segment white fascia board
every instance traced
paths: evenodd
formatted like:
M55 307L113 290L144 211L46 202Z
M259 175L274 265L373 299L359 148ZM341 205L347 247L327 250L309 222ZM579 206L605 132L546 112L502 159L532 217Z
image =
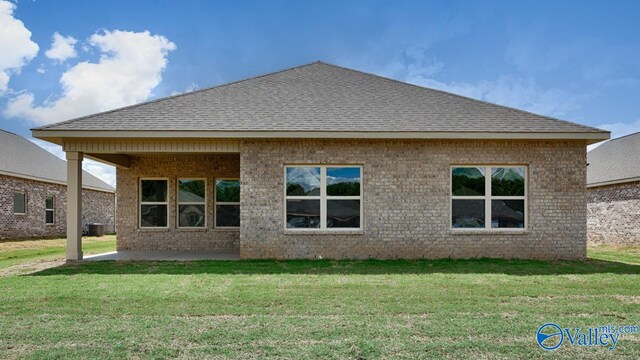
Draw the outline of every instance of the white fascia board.
M544 140L548 139L561 140L587 140L588 144L599 142L610 138L610 134L606 132L434 132L412 131L318 131L193 131L177 130L173 131L155 130L146 131L142 130L129 131L109 130L105 131L65 130L32 130L32 135L37 138L57 143L61 143L63 138L93 138L97 139L118 138L122 139L141 138L157 139L162 138L180 139L191 138L231 138L235 139L250 138L280 138L293 139L297 138L368 139L500 139L504 140L517 139Z
M601 182L593 183L588 183L587 186L589 188L618 184L627 183L640 181L640 177L634 177L630 178L620 179L614 180Z

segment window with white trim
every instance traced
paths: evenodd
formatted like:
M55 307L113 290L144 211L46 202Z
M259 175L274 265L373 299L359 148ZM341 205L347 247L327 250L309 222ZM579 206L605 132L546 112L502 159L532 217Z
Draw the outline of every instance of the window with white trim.
M206 179L178 179L177 184L177 200L178 228L206 228Z
M526 210L527 206L527 168L523 166L468 166L451 166L451 227L455 229L462 228L491 229L514 228L526 228L527 224Z
M55 221L55 200L54 196L48 194L45 198L45 224L48 225L53 225Z
M357 165L315 165L313 166L285 166L285 203L286 221L285 228L290 229L361 229L362 197L361 183L362 167Z
M168 179L140 179L140 228L168 228Z
M240 225L240 181L237 179L216 179L215 198L215 228L238 228Z
M13 193L13 210L14 214L21 215L27 214L26 213L26 193L17 191Z

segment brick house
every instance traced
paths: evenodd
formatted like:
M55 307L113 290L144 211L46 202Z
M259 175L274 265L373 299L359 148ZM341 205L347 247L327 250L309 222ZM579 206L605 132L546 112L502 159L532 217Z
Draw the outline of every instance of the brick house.
M65 236L67 227L67 197L66 174L67 167L65 162L25 138L12 133L0 130L0 239L57 236ZM115 232L115 190L108 184L85 172L83 176L82 196L83 208L81 223L85 232L89 223L101 223L105 225L105 231L111 233Z
M588 152L587 157L588 166L587 177L587 197L588 201L587 212L587 226L588 242L592 244L635 245L640 245L640 133L637 133L611 140Z
M605 131L319 62L282 71L34 129L34 136L63 146L67 154L71 186L78 183L83 155L117 166L118 250L181 250L235 252L242 258L453 258L484 257L563 259L583 259L586 255L586 145L609 138ZM67 258L82 258L80 236L71 232ZM81 202L69 203L70 211L80 211Z

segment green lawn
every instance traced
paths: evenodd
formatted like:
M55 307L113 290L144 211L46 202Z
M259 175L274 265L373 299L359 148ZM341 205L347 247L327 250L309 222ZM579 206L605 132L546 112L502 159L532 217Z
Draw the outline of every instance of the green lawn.
M0 358L245 358L464 358L546 358L552 355L563 358L581 358L640 357L640 335L622 335L615 350L572 347L566 344L552 354L540 349L534 339L537 328L545 322L555 322L565 327L583 327L607 324L640 326L640 265L639 248L590 248L591 261L583 262L557 262L484 260L391 261L235 261L92 263L58 266L27 275L9 275L0 278Z
M48 260L63 259L65 254L66 240L61 238L56 238L52 239L44 239L40 240L36 239L20 240L16 241L6 240L0 241L0 271L17 265L42 262ZM83 251L85 255L115 251L115 235L107 235L102 237L87 237L83 238Z
M588 255L590 258L608 261L612 261L640 265L640 246L595 246L588 248Z

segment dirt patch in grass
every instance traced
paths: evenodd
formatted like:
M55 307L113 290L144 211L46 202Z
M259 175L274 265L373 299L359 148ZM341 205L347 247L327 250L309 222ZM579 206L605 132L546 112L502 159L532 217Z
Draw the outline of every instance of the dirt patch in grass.
M0 277L12 276L13 275L25 275L64 265L66 261L63 259L56 259L52 260L42 260L19 264L4 269L0 269Z
M14 240L3 240L0 244L0 251L7 251L27 249L44 248L64 246L65 244L65 239L61 238L54 238L52 239L36 239Z
M626 304L640 304L640 296L630 295L614 295L613 297L622 302Z
M40 239L8 239L0 241L0 252L4 251L8 251L30 249L36 249L66 246L66 238L42 238ZM83 237L83 242L89 242L112 241L116 240L116 235L106 235L102 237Z

